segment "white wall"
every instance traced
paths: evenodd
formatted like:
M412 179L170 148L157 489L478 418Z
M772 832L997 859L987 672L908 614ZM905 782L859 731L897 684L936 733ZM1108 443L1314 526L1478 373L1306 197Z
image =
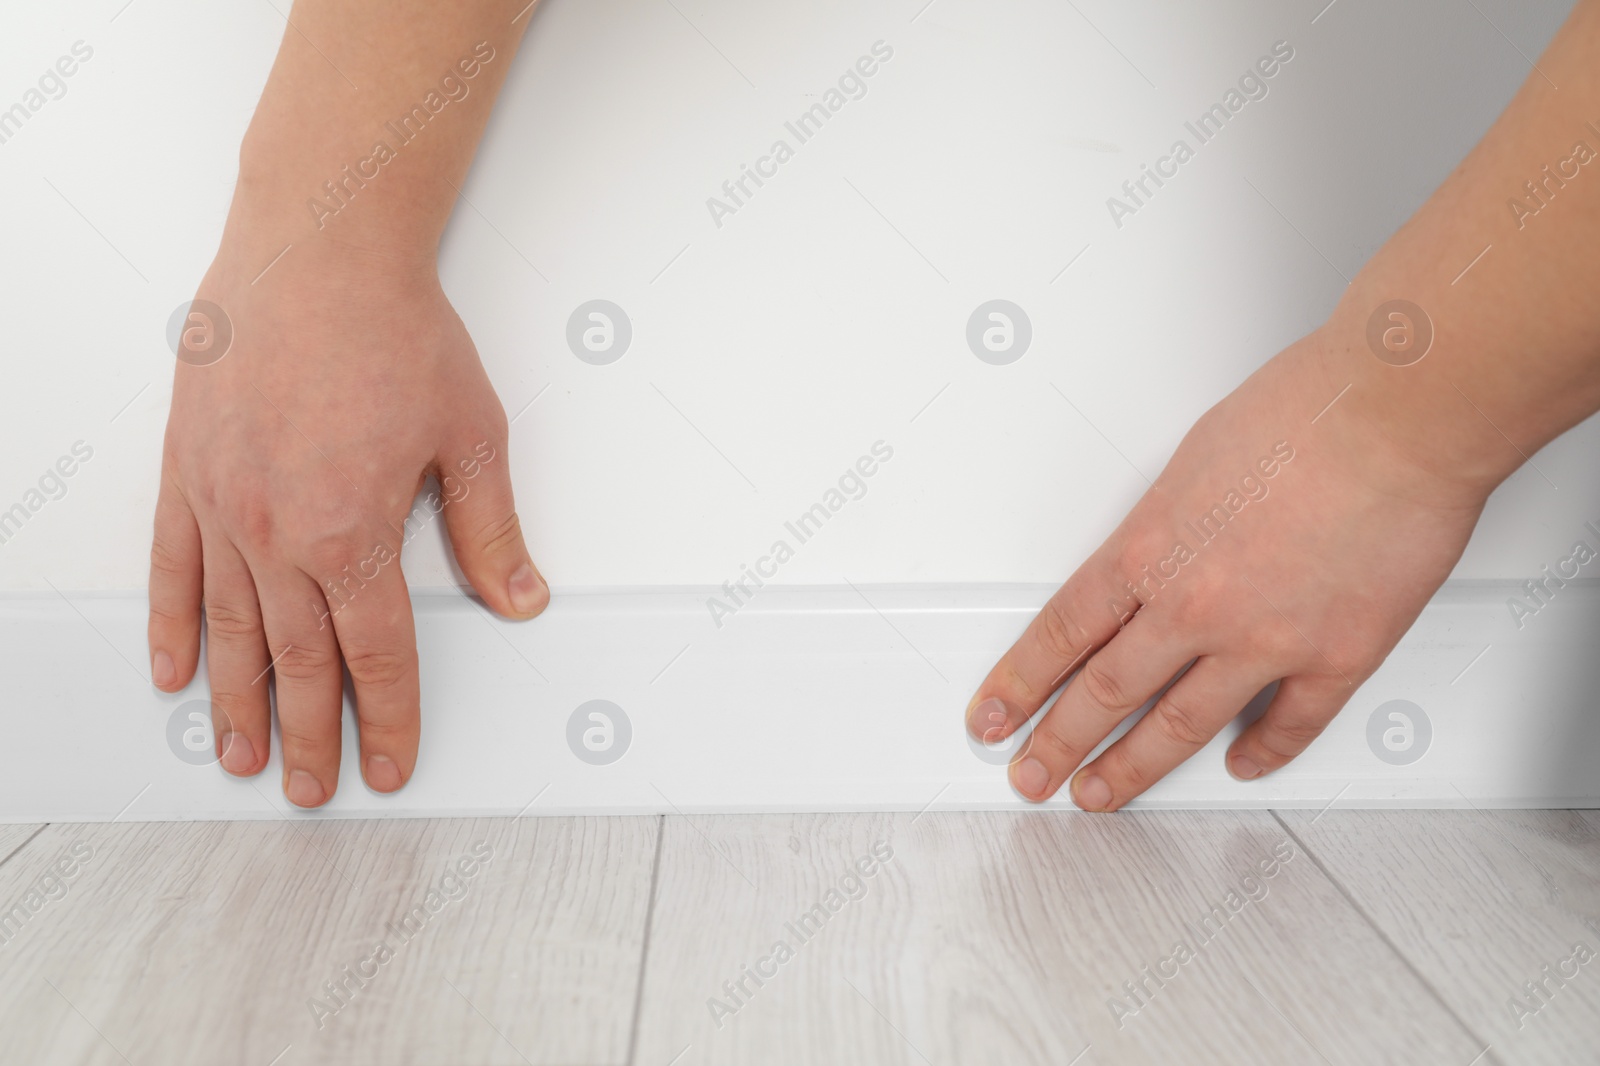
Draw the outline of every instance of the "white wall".
M1122 457L1056 393L1064 392L1134 465L1153 476L1192 419L1268 356L1322 319L1351 275L1489 126L1570 4L1511 0L1340 0L1312 23L1326 1L1135 4L1049 0L761 0L547 0L504 94L465 192L493 225L461 206L444 243L443 276L511 413L549 386L513 431L518 494L537 559L556 586L719 583L756 555L876 439L893 444L895 460L782 574L790 582L1057 581L1099 542L1144 486ZM9 106L78 39L95 54L0 152L0 508L8 506L79 439L95 456L0 552L0 590L141 587L172 364L164 324L209 263L231 193L237 148L284 26L264 0L101 0L78 5L9 5L0 16L0 109ZM1522 578L1553 559L1600 510L1593 420L1537 457L1559 492L1526 470L1499 491L1456 575ZM1297 58L1144 209L1117 230L1104 201L1279 38L1292 42ZM717 229L704 202L880 38L895 57L744 209ZM579 303L600 296L623 306L635 324L632 350L610 367L582 363L565 348L566 318ZM996 296L1023 305L1034 324L1033 349L1008 368L981 364L964 343L968 314ZM439 544L421 543L405 567L418 586L451 580Z

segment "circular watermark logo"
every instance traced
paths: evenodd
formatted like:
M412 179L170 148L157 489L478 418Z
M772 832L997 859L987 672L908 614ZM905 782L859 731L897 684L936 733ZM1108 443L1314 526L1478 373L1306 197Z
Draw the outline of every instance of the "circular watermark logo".
M1017 730L1003 739L998 738L1006 719L1004 710L997 710L984 717L985 730L982 738L974 737L970 729L964 729L968 745L974 756L987 764L998 766L1011 764L1031 743L1032 723L1025 723Z
M632 729L630 720L621 707L610 701L597 699L585 702L576 708L568 720L566 731L568 744L574 755L584 762L594 765L607 765L620 759L631 745Z
M230 318L220 306L208 300L197 299L178 306L169 317L166 334L169 347L180 360L191 365L204 366L214 364L223 358L232 346L233 328Z
M197 699L183 702L174 708L167 722L166 737L170 750L183 762L193 765L206 765L218 762L219 756L216 746L212 705L209 700ZM226 720L220 711L216 715Z
M1032 335L1031 321L1024 310L1014 303L1004 300L991 300L980 305L972 314L967 324L966 334L969 347L979 359L992 365L1007 365L1020 359L1030 347Z
M1409 366L1421 360L1430 351L1434 338L1434 327L1430 317L1419 305L1407 300L1392 300L1384 303L1374 310L1367 324L1366 334L1369 348L1382 362L1399 367Z
M606 365L619 360L626 352L631 342L632 332L631 321L620 306L608 300L591 300L579 306L569 318L566 330L567 341L570 349L579 359L594 365Z
M1367 723L1367 740L1372 753L1382 761L1394 765L1408 765L1421 759L1431 745L1432 731L1431 721L1421 707L1409 700L1398 699L1384 702L1374 710Z

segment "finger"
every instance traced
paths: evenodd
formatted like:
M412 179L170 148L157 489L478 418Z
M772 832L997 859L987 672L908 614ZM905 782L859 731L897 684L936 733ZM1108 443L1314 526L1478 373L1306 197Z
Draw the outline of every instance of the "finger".
M502 434L498 441L481 440L467 447L441 454L437 460L446 522L454 553L466 577L492 609L507 617L530 618L542 612L549 600L549 588L533 563L525 545L514 503L508 460Z
M193 677L199 661L203 575L202 546L198 525L182 496L164 473L156 507L150 562L148 637L153 684L171 693L185 687Z
M992 743L1002 740L1025 723L1093 652L1113 637L1139 604L1119 588L1110 569L1091 558L1051 597L1019 638L991 670L968 705L967 728L974 737Z
M360 738L362 774L370 787L379 792L395 792L409 779L415 765L420 727L420 697L415 632L411 604L396 552L381 542L365 557L344 572L327 595L339 648L353 683Z
M1192 657L1193 652L1149 613L1140 613L1107 645L1088 659L1082 669L1043 718L1010 766L1011 783L1024 797L1038 802L1053 796L1083 760L1124 719L1149 701Z
M256 589L249 570L234 546L218 532L203 537L204 614L206 625L206 650L214 729L221 766L235 776L252 776L264 767L270 752L270 698L264 674L270 662Z
M1152 786L1205 745L1271 681L1213 656L1201 657L1124 736L1111 745L1073 779L1072 793L1075 803L1085 810L1108 811L1117 809Z
M1304 751L1343 707L1353 690L1344 680L1297 676L1284 679L1263 716L1246 728L1230 747L1226 762L1230 774L1241 780L1251 780L1282 767Z
M310 576L280 561L254 566L268 642L272 653L283 761L283 792L290 802L305 808L318 807L331 798L337 788L341 743L340 725L343 690L343 676L335 630L323 591Z

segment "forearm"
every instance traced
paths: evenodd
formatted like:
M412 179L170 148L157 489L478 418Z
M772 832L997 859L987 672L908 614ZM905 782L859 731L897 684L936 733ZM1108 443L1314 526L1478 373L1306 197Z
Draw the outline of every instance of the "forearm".
M453 0L447 5L414 0L298 0L257 110L241 147L240 177L224 241L263 266L286 245L364 253L403 263L430 264L496 97L531 16L526 0Z
M1350 286L1320 338L1330 398L1347 382L1352 386L1329 416L1355 418L1386 435L1421 466L1445 480L1487 492L1556 436L1600 408L1600 1L1582 0L1517 96L1486 137L1421 209L1372 259ZM1384 303L1400 298L1423 308L1435 330L1431 350L1415 364L1399 366L1381 360L1369 342L1369 320Z

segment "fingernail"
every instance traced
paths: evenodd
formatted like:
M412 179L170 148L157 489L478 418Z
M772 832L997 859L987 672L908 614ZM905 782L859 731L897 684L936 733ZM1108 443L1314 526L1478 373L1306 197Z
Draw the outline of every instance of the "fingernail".
M529 564L524 563L513 573L508 583L508 594L514 609L520 614L531 614L539 610L547 599L547 588Z
M284 789L286 797L297 806L308 808L319 806L326 799L326 793L321 784L313 775L303 770L296 769L289 773Z
M379 792L391 792L400 788L402 783L400 772L396 763L386 755L374 754L369 756L366 761L366 779L369 786Z
M1005 704L995 696L983 700L970 709L967 721L969 732L975 737L987 743L996 742L1004 738L1004 731L1009 719Z
M1240 754L1234 754L1229 757L1228 762L1229 772L1236 778L1240 780L1251 780L1265 774L1265 769L1250 759Z
M1073 801L1082 809L1090 811L1103 811L1112 803L1112 793L1110 787L1102 778L1092 775L1080 775L1073 783Z
M1016 764L1013 780L1018 791L1031 798L1042 798L1049 781L1049 770L1037 759L1029 757Z
M171 656L163 650L158 650L153 654L152 665L152 681L158 687L166 687L172 684L176 678L176 671L174 662Z
M237 775L248 775L254 767L256 759L252 743L244 734L231 730L223 735L221 741L221 765L227 772Z

